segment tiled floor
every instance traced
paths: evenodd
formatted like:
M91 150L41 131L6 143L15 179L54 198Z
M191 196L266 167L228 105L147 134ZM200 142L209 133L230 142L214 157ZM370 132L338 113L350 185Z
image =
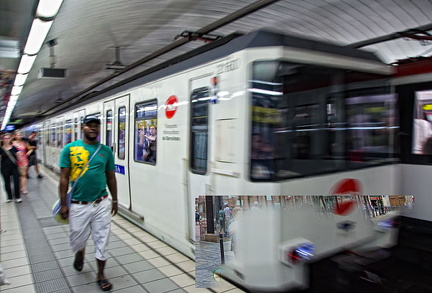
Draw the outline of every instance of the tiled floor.
M29 179L28 185L29 194L23 197L23 203L5 203L4 189L1 185L0 216L1 227L4 231L0 235L0 262L11 284L1 286L0 291L7 293L26 293L71 292L80 293L102 292L95 283L96 262L94 258L92 240L87 247L86 262L82 272L77 272L72 268L73 256L70 250L68 240L68 225L59 225L51 218L51 207L57 195L57 181L55 177L46 176L43 180ZM174 293L183 292L226 292L232 293L245 292L224 281L218 283L216 287L211 289L195 288L195 262L173 249L120 216L115 216L113 220L109 249L109 259L107 263L105 274L113 284L113 292L129 292L134 293L144 292L155 293L170 292Z

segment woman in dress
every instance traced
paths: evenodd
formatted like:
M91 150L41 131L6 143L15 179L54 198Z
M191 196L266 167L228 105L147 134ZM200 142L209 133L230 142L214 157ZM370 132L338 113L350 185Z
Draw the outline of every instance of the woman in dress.
M7 202L12 202L14 197L17 203L23 201L20 197L20 177L17 162L16 154L18 151L12 144L11 140L11 136L8 132L2 136L1 143L2 145L0 149L1 162L1 166L0 170L4 180L5 184L5 188L7 196ZM11 184L11 176L14 183L14 193L12 193Z
M18 151L16 155L17 159L18 166L20 170L21 178L21 192L24 194L28 194L27 187L27 176L29 161L28 162L29 149L28 144L23 140L23 136L21 132L16 132L15 136L15 140L13 144Z

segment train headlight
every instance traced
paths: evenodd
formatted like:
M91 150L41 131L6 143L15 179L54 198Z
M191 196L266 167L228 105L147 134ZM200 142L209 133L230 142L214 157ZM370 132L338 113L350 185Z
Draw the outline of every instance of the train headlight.
M291 241L286 242L280 245L279 258L281 262L287 265L293 265L307 262L313 259L315 252L315 245L311 242L303 238L299 238Z
M380 220L376 223L378 231L385 232L393 228L397 228L399 227L399 223L397 219L393 218L389 218L391 219Z

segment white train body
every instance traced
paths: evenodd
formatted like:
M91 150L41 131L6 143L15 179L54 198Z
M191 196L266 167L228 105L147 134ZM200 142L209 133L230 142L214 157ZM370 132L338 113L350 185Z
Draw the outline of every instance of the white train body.
M308 137L310 154L296 155L295 159L289 159L285 153L285 161L295 166L292 173L300 176L277 177L288 169L286 164L275 172L258 164L256 168L251 165L251 135L258 124L258 129L273 129L274 121L260 122L260 118L252 118L252 95L260 91L267 95L280 95L275 91L256 90L251 83L261 71L255 67L258 62L291 62L350 72L352 70L385 76L391 73L391 69L377 61L325 52L316 51L314 46L305 49L272 43L268 46L263 43L257 47L251 43L258 37L251 34L237 39L196 56L114 87L89 100L37 122L32 128L40 131L39 139L42 144L38 155L45 165L59 172L59 156L64 144L81 137L80 122L85 114L99 114L102 120L100 141L112 147L114 151L118 185L120 205L124 211L137 216L135 223L190 257L194 259L195 197L202 195L312 195L331 194L342 179L351 178L359 182L360 190L350 191L365 194L399 194L399 164L366 165L362 168L336 168L339 162L333 152L330 171L323 163L323 171L300 174L301 165L309 170L314 168L316 154L320 152L320 137L314 137L316 129L305 129L312 135L299 138ZM156 163L142 162L141 148L138 144L141 128L147 132L151 124L157 125ZM209 114L192 117L191 111L193 104L206 100ZM323 108L330 109L329 103L320 101L325 95L320 96L315 85L316 94L304 100L310 104L313 99L317 99L313 111ZM203 127L200 122L191 130L194 119L207 119L208 125ZM205 158L198 154L191 155L195 143L195 152L207 152ZM289 135L290 129L282 129L276 134ZM207 148L202 147L206 134L208 138ZM203 88L209 92L199 99ZM297 154L305 151L300 147L296 147ZM212 58L205 57L213 52L218 52ZM256 178L251 178L251 172L258 172ZM198 99L190 98L196 92ZM339 135L336 127L335 138ZM359 163L353 158L353 164ZM272 109L267 114L272 115Z

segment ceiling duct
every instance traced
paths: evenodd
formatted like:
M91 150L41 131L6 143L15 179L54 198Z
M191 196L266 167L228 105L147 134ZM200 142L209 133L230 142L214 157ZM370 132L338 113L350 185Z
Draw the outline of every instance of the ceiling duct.
M66 69L53 68L55 67L56 60L56 56L54 53L54 46L57 45L57 41L54 39L47 42L50 47L50 68L40 68L38 76L38 78L57 79L62 79L66 77Z
M116 57L115 55L115 60L114 62L110 64L106 64L106 69L111 69L116 71L116 72L121 70L127 67L120 61L120 47L115 47Z

